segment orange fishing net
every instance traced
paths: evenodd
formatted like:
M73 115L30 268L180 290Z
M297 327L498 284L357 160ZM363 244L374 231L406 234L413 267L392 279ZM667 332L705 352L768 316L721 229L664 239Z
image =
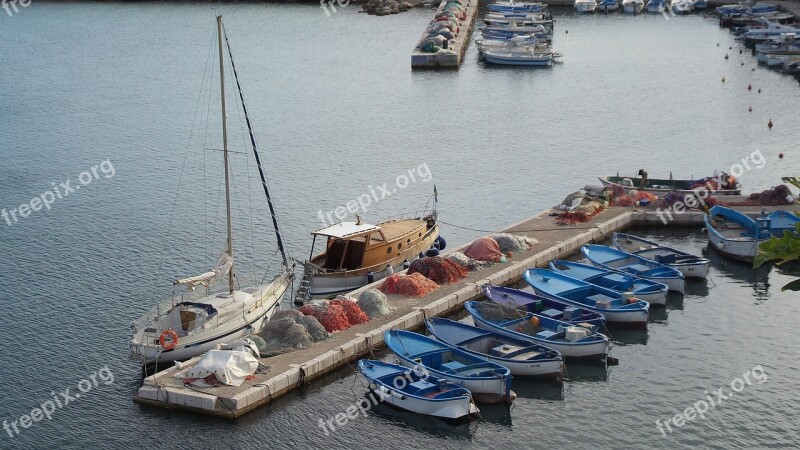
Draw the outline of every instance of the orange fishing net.
M323 305L319 306L313 306L307 305L299 308L299 311L306 315L311 315L317 319L327 331L331 333L344 330L350 327L351 325L344 307L338 304L333 304L333 302L327 302Z
M589 215L583 212L572 212L568 211L560 214L557 217L556 223L560 225L573 225L579 223L589 222L592 218L604 210L604 208L599 208Z
M386 278L380 290L388 294L398 294L406 296L420 297L426 295L436 289L438 286L435 282L427 278L420 273L412 273L414 274L404 275L393 274Z
M465 268L448 259L436 256L438 257L427 257L413 261L408 269L407 274L419 273L438 284L446 284L453 283L467 276L467 272Z
M357 303L349 300L335 299L330 302L331 305L338 305L344 308L348 321L351 325L355 325L367 322L369 318L363 310L359 307Z

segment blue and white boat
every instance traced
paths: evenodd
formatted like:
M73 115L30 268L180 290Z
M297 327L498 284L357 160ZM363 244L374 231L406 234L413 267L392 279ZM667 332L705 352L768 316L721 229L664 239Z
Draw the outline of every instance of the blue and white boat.
M757 221L738 211L718 205L710 209L704 218L705 224L705 229L709 239L709 245L720 253L733 259L752 263L758 252L759 244L769 239L771 235L769 228L769 219L761 218Z
M676 14L688 14L694 11L694 5L693 0L672 0L670 4L672 11Z
M537 12L546 10L547 6L541 3L529 2L500 1L488 5L487 10L494 12Z
M707 9L708 5L708 1L706 0L695 0L694 3L694 9L697 10L703 10Z
M473 394L474 398L490 402L503 401L512 402L511 385L512 377L509 369L468 352L420 334L403 330L387 330L384 335L384 340L388 348L397 355L401 365L412 368L422 366L434 375L469 389Z
M753 13L764 13L778 11L778 6L771 4L760 4L756 5L751 2L739 2L741 3L719 6L715 10L720 16L729 16L735 14L741 14L750 12Z
M549 378L561 378L563 369L563 356L557 351L539 344L535 340L518 337L511 337L463 323L441 318L435 318L426 321L426 326L429 332L439 340L508 368L513 376L531 376Z
M598 328L593 325L580 326L552 319L529 312L520 316L490 317L484 314L484 310L489 311L485 306L493 303L487 302L468 301L464 304L465 308L471 315L476 326L483 329L493 331L505 336L524 339L530 339L538 343L561 353L563 357L606 360L610 347L610 342L608 338L598 332Z
M524 280L529 283L538 294L549 297L581 307L604 315L608 323L613 324L640 326L646 326L649 313L649 302L633 298L627 298L618 292L605 288L546 269L529 269L523 275Z
M800 232L797 228L797 224L800 223L800 216L784 210L777 210L766 216L769 221L769 229L771 234L780 238L786 231Z
M471 393L468 389L449 382L445 379L419 371L410 370L405 367L380 361L364 359L359 361L358 365L359 371L368 381L370 390L376 394L374 401L381 401L395 407L417 413L447 419L462 419L480 413L473 401Z
M561 260L554 260L549 263L550 270L602 287L616 291L624 297L628 294L633 297L646 301L651 304L666 305L668 287L664 284L641 278L576 262Z
M668 9L668 4L667 0L650 0L646 6L648 13L659 13L663 12L667 7Z
M599 0L597 4L596 11L614 11L619 9L620 5L618 0Z
M497 303L511 306L516 308L523 307L529 312L552 319L575 325L580 324L591 324L601 329L605 329L606 319L604 315L561 301L512 288L492 285L482 285L483 293L489 300Z
M582 254L595 266L624 273L662 283L667 285L669 290L683 293L685 286L685 277L679 270L650 260L642 256L632 254L610 247L599 245L584 245L581 249Z
M614 233L612 237L612 243L617 249L640 256L659 263L667 265L678 270L686 277L706 278L709 270L710 262L707 258L697 256L669 247L661 245L653 241L629 234L619 233Z

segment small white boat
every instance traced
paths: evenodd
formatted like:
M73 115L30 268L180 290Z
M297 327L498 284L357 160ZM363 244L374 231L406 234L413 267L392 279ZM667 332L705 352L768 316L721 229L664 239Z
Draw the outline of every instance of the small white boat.
M599 0L597 6L596 10L599 11L605 11L605 12L618 10L620 6L618 0Z
M704 278L708 275L710 260L674 249L670 247L663 246L653 241L629 234L621 233L614 233L612 236L613 245L620 250L644 257L653 261L665 264L680 271L685 277Z
M574 7L579 12L588 13L592 13L596 11L597 5L597 0L575 0Z
M684 293L685 283L685 277L679 270L643 257L606 246L593 244L588 244L581 247L581 253L595 266L622 272L638 277L666 284L670 291Z
M538 53L532 50L518 49L502 49L500 50L488 50L483 52L483 56L487 63L498 65L533 66L552 66L555 56L551 53Z
M528 376L560 379L563 371L563 356L557 351L542 345L531 339L524 339L520 337L511 337L463 323L441 318L434 318L426 321L426 326L429 332L437 339L458 348L477 355L508 368L513 376Z
M647 9L648 13L661 13L668 8L668 2L665 0L649 0L647 4Z
M738 211L717 205L710 209L709 213L704 218L710 246L729 258L752 263L758 252L758 245L770 238L769 223L769 218L761 218L757 221Z
M624 13L629 13L638 14L644 9L645 5L644 0L622 0L622 6Z
M410 370L406 367L375 360L361 360L358 364L359 372L368 380L370 389L376 396L373 401L383 402L404 410L445 419L461 419L480 412L472 399L471 392L467 389L420 370Z
M671 5L672 11L677 14L688 14L694 11L694 3L690 0L672 0Z

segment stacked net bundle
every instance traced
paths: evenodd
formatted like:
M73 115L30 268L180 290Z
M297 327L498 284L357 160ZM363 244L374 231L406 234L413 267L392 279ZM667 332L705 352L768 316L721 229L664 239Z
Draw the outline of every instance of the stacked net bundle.
M434 257L425 257L412 262L407 272L408 275L419 273L438 284L446 284L453 283L467 276L467 270L463 267L449 259L436 256Z
M481 302L477 304L477 308L484 318L490 321L499 321L517 319L525 316L525 314L512 306L493 302Z
M483 237L475 240L464 252L465 255L470 258L481 261L487 261L498 262L503 255L496 241L489 237Z
M640 202L647 201L644 203L651 203L656 201L658 197L651 193L644 191L636 190L632 190L629 192L614 196L611 203L615 206L633 206L637 201Z
M286 316L277 320L273 319L265 325L261 335L265 344L263 349L256 340L256 343L262 356L273 355L284 353L297 349L307 348L311 346L313 340L306 327L298 323L292 317Z
M348 320L351 326L367 322L369 318L359 306L355 300L348 297L338 298L331 300L330 304L341 306L344 310Z
M491 236L497 243L501 252L506 253L512 252L513 253L517 253L529 250L534 245L539 243L539 241L533 238L505 233L499 233Z
M479 270L492 265L492 261L480 261L470 258L463 253L459 252L453 252L449 254L448 253L447 258L468 270L473 271Z
M420 297L426 295L436 289L438 286L435 282L427 278L420 273L415 273L407 275L393 274L386 278L380 290L387 294L399 294L405 296Z
M370 319L389 315L391 312L386 296L378 290L370 289L361 293L358 300L359 307L367 314Z
M324 302L318 305L306 305L298 310L304 314L310 315L316 318L325 329L329 333L345 330L351 326L344 307L340 305L332 304L329 302Z
M297 322L305 326L309 334L314 342L318 342L326 340L330 338L330 335L324 327L314 316L310 315L303 315Z

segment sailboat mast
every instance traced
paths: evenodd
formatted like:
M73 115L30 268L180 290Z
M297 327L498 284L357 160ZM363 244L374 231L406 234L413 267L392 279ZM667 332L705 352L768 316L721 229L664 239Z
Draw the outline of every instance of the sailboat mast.
M227 128L227 119L225 99L224 58L222 36L222 16L217 16L220 78L223 140L225 186L225 192L227 216L227 252L231 259L231 267L229 271L229 291L232 295L234 291L234 275L233 256L232 233L231 201L230 194L229 155L228 151Z

